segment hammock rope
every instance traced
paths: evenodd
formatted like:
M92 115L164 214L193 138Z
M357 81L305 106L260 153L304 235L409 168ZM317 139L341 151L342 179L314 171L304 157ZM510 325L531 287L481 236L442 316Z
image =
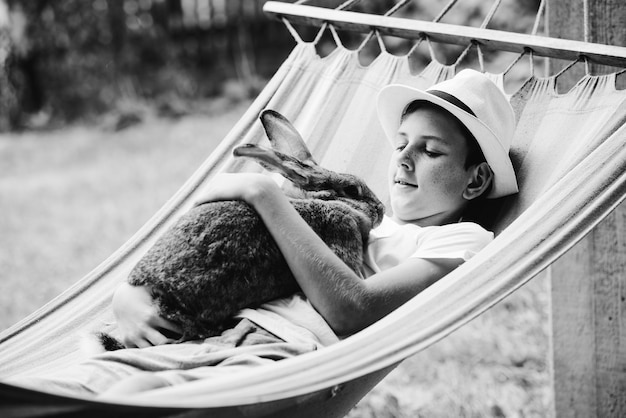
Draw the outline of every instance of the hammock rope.
M305 43L301 37L297 31L292 25L289 21L289 20L283 17L282 16L281 20L284 24L289 32L295 40L297 44Z
M430 54L431 60L435 60L435 54L429 37L425 35L421 35L411 48L406 55L411 56L419 46L424 39L426 39L428 43L429 52ZM439 22L451 9L457 2L459 0L450 0L439 13L439 14L435 16L432 21L434 23Z
M466 57L470 49L474 46L476 46L477 50L480 67L481 72L485 72L484 68L483 57L481 49L479 43L475 41L471 41L458 57L453 65L458 66L462 60ZM481 29L485 29L489 23L493 18L500 5L502 0L495 0L491 7L486 16L483 20L480 26Z
M387 50L383 40L378 30L377 29L373 29L367 33L362 41L357 48L356 51L361 51L367 44L371 40L372 36L376 36L380 50L386 52ZM401 0L400 2L396 3L393 7L383 14L383 16L390 16L392 15L405 6L412 0ZM349 0L334 9L337 10L342 10L346 9L360 0ZM340 36L335 31L333 36L337 45L342 46L341 42L337 40ZM333 30L335 29L333 25L329 25Z
M362 51L372 38L376 37L379 47L382 52L388 52L383 37L378 29L374 28L365 34L363 39L356 49L356 51ZM324 32L329 29L336 45L344 47L335 26L328 22L323 22L317 34L312 42L313 45L317 45L323 36ZM411 47L405 56L411 56L425 38L428 42L428 48L430 56L432 60L436 60L436 54L428 36L423 35ZM297 43L304 43L303 39L286 17L282 16L281 20ZM458 0L450 0L438 14L433 18L432 22L438 22L457 4ZM384 13L383 16L391 16L409 4L413 0L401 0ZM490 22L497 9L501 0L496 0L483 24L485 26ZM349 0L337 6L334 10L346 10L361 0ZM484 67L482 53L479 48L479 59L481 63L481 71L484 71ZM293 4L305 4L309 0L299 0Z
M390 16L394 14L402 8L412 1L413 0L401 0L385 13L384 12L384 16Z
M511 62L503 72L504 75L508 74L511 70L525 55L529 53L532 54L532 52L533 51L529 49L525 49L522 53L518 54L516 58ZM531 63L531 67L529 70L531 76L535 75L534 74L534 68L532 68L532 64ZM532 63L532 55L531 55L530 59Z
M545 6L546 0L541 0L536 14L532 30L531 31L531 35L536 35L538 31L539 26L541 19L544 15L545 11Z
M362 0L348 0L336 7L336 10L345 10L352 6L353 5L361 1Z
M573 67L582 60L587 61L584 56L581 55L577 60L572 61L552 76L556 79Z
M521 53L511 62L503 72L504 75L508 74L515 65L527 54L529 54L529 73L530 77L534 77L534 52L530 47L525 47ZM532 36L536 36L538 31L541 20L544 14L546 0L541 0L535 17L532 29L530 33Z

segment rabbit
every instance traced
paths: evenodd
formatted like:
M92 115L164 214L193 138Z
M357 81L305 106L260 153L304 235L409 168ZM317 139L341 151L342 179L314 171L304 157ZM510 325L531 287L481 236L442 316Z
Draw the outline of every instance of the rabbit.
M300 290L282 254L257 213L244 201L221 201L205 203L191 209L159 238L132 270L129 276L129 283L136 286L143 285L150 286L161 316L180 325L183 331L180 341L203 338L220 334L227 326L228 321L242 308L255 307L272 300L290 295ZM298 197L289 200L308 224L349 267L360 275L363 252L368 241L369 231L381 222L385 206L359 177L348 174L340 174L320 167L314 160L299 133L285 117L273 110L264 110L259 117L273 149L251 144L240 145L233 150L234 156L252 158L270 171L280 173L295 185ZM122 348L122 344L106 333L101 333L100 340L106 351Z

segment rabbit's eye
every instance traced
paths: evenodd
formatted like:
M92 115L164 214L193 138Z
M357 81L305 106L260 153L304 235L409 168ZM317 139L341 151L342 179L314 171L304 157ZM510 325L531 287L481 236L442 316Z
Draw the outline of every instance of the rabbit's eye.
M343 191L344 191L345 195L350 196L357 196L361 195L361 189L359 186L355 185L353 185L345 187Z

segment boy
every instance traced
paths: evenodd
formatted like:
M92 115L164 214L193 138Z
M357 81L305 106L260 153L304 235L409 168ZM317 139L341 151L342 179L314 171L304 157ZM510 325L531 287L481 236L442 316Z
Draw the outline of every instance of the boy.
M364 281L342 263L308 227L293 209L275 183L265 176L257 174L224 174L214 181L202 201L240 199L248 202L257 210L280 247L305 295L336 335L352 334L378 320L451 271L490 241L493 235L474 223L460 221L473 203L483 197L496 198L517 192L516 178L508 153L515 126L515 118L512 108L499 88L484 75L473 70L463 70L453 78L424 91L400 85L390 85L381 90L377 105L383 130L394 147L388 174L392 215L372 232L366 258L368 279ZM114 304L120 324L124 328L127 344L140 347L165 342L164 336L160 340L153 325L176 331L176 325L164 323L149 307L144 309L149 315L135 322L123 318L129 305L119 294ZM138 289L121 289L119 293L129 292L146 293ZM157 337L145 337L149 333Z
M268 303L257 309L244 309L238 316L239 324L221 336L202 341L165 345L172 340L165 334L178 333L178 327L160 317L152 301L149 289L122 284L114 294L113 309L124 341L128 347L147 347L143 350L121 350L93 358L86 367L70 385L98 394L122 395L219 375L241 367L248 367L300 354L337 341L338 336L352 334L377 321L447 274L491 241L494 235L475 223L462 221L472 204L485 197L494 198L517 192L517 184L508 152L515 124L513 111L501 91L484 75L472 70L463 70L453 79L440 83L425 91L398 85L386 86L379 95L377 105L383 130L394 148L388 174L392 214L371 232L365 263L366 281L343 263L305 223L273 180L266 175L245 173L221 175L213 181L200 202L237 199L246 201L256 209L283 253L303 293ZM139 365L130 366L128 359L134 356ZM238 358L237 349L244 349L244 355ZM157 373L137 373L143 370ZM109 376L104 382L99 376Z

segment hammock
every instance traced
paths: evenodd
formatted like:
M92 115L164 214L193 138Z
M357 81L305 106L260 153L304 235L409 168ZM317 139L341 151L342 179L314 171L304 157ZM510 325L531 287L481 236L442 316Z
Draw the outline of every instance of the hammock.
M556 77L540 78L533 74L510 98L519 120L512 151L521 193L504 199L496 224L497 238L475 257L372 326L325 349L214 381L198 381L145 393L114 403L40 392L0 383L0 414L20 416L110 414L117 416L163 416L187 413L215 416L260 416L341 417L398 363L454 331L523 285L582 238L626 197L626 92L615 89L616 74L597 76L586 75L566 94L556 94ZM159 235L190 207L203 186L218 172L259 171L255 164L233 159L231 149L238 144L266 141L257 116L263 108L272 108L286 115L306 138L313 155L324 167L361 175L383 200L389 148L375 114L375 95L385 84L400 82L423 88L454 75L457 65L447 66L434 60L417 74L412 74L406 57L394 56L384 50L369 66L360 65L357 52L340 46L323 59L316 52L314 43L303 42L296 34L296 47L235 127L190 179L138 233L96 269L50 303L0 335L0 380L18 374L53 373L85 359L76 336L113 319L109 306L112 292ZM488 74L502 87L505 74Z

